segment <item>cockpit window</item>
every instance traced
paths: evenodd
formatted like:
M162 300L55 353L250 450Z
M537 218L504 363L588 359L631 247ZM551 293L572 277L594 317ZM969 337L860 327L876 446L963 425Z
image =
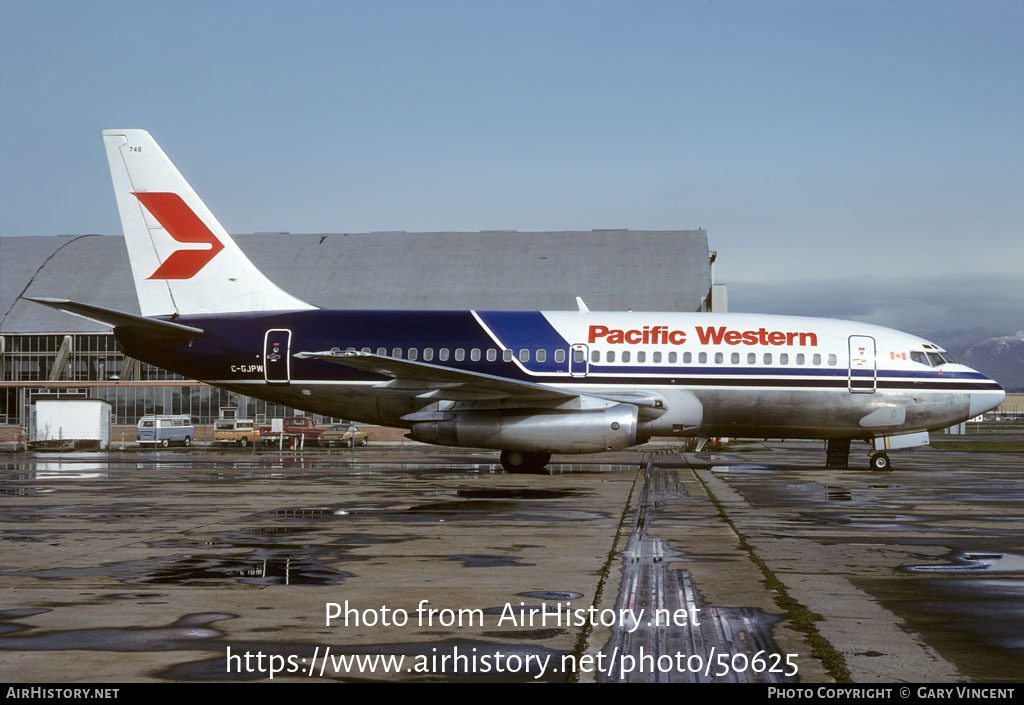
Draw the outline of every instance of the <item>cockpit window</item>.
M932 367L937 367L952 362L952 359L947 356L937 352L930 352L911 351L910 356L911 360Z

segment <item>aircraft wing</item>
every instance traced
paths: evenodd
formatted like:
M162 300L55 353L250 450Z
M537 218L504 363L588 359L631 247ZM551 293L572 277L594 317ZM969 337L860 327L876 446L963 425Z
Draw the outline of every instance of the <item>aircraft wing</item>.
M419 361L413 361L357 351L299 352L294 357L317 359L371 372L393 379L378 387L416 396L420 398L459 401L496 400L514 400L526 402L561 402L579 398L579 393L545 385L475 372L461 370Z

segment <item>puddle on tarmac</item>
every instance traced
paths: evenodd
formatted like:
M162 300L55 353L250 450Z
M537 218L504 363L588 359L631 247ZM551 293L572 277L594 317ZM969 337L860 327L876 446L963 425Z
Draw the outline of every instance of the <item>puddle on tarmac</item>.
M582 598L583 594L575 592L545 591L537 591L533 592L527 592L517 593L518 596L549 600L572 600Z
M109 522L113 519L136 519L149 517L148 513L155 508L151 505L120 503L122 504L102 505L60 504L36 506L18 511L6 511L0 514L0 522L11 523L27 523L46 522L62 519Z
M570 508L550 501L584 494L569 490L493 489L464 489L438 492L445 500L416 503L396 503L389 501L378 504L340 504L300 507L284 507L253 515L256 520L268 517L305 521L346 520L350 521L368 515L382 519L413 523L469 519L473 520L528 521L574 521L584 519L604 519L604 515ZM453 494L466 499L449 499Z
M521 563L521 558L516 556L479 554L456 554L446 557L450 560L461 561L464 567L470 568L487 567L514 567L531 566L535 564L531 563Z
M39 530L24 530L20 531L4 530L0 532L0 541L38 542L54 540L56 536L55 532Z
M520 489L463 489L456 492L457 496L478 499L558 499L579 496L585 493L569 490Z
M31 571L1 570L0 574L56 580L80 577L105 576L130 584L211 585L227 583L238 583L261 586L276 585L303 586L324 586L340 584L345 578L351 577L351 573L335 570L309 556L296 557L272 555L261 557L247 554L210 556L178 555L149 560L118 562L83 568L55 568ZM347 558L338 556L329 556L333 563Z
M91 651L139 652L197 649L196 641L220 638L224 633L208 627L211 623L234 618L238 615L219 613L197 613L184 616L169 626L152 628L139 627L131 628L90 629L48 632L40 634L32 634L0 637L0 650L23 651L84 650Z
M776 472L768 466L764 465L738 463L731 465L713 465L710 469L711 472L746 474L771 474Z
M0 487L0 496L32 496L51 493L55 492L56 490L49 488L25 487Z
M952 660L968 681L977 682L1019 683L1024 669L1024 632L1020 629L1024 621L1024 579L984 571L957 574L929 572L918 574L910 582L865 581L871 593L878 598L882 606L896 614L916 633L945 657ZM966 552L960 555L1006 555L1006 553Z
M0 610L0 618L14 619L46 613L52 611L48 609L32 609L22 609Z
M115 599L138 599L151 598L166 597L168 593L121 593L110 596Z
M112 476L107 473L74 472L70 471L50 472L39 471L31 474L33 479L38 480L62 480L66 479L70 480L93 479L107 479Z
M993 552L961 552L951 558L957 562L953 564L908 566L903 569L910 572L937 573L957 573L980 572L993 573L1020 572L1024 573L1024 556L1009 553Z

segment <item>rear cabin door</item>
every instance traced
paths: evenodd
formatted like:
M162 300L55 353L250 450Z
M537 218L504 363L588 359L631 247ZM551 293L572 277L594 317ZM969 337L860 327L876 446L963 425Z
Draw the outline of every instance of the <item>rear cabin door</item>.
M287 329L270 329L265 333L263 360L264 364L265 381L271 384L288 384L290 380L290 363L291 331Z
M849 365L848 388L851 393L863 393L870 394L875 392L877 383L876 354L875 340L872 336L852 335L849 339Z

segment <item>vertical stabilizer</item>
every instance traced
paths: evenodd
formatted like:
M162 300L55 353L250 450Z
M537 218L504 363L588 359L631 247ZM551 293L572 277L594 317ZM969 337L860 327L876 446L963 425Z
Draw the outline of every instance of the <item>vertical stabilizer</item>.
M280 289L251 263L149 134L143 130L103 130L103 136L141 311L143 316L304 309L316 308Z

